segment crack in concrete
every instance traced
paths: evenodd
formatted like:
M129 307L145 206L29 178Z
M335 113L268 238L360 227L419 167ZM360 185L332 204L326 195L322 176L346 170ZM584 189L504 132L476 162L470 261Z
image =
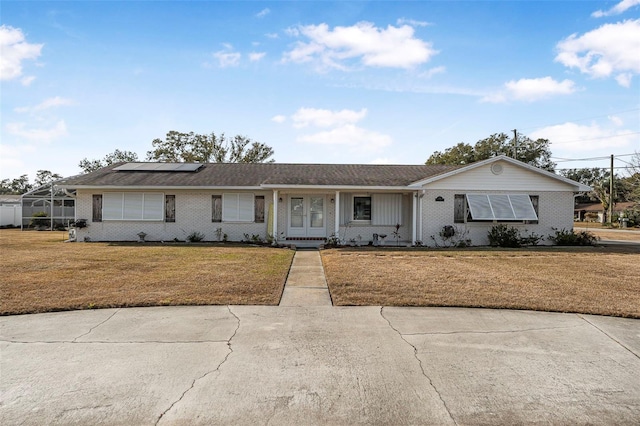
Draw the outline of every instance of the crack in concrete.
M155 423L157 426L165 414L172 410L175 405L182 401L186 394L195 387L196 382L197 382L209 375L219 371L223 364L226 362L233 351L231 344L232 339L234 338L238 331L240 326L240 318L231 310L231 306L227 305L228 310L231 315L236 319L237 325L233 333L230 338L226 341L229 351L224 358L218 365L215 369L208 371L199 377L193 380L190 386L182 393L180 397L169 406L165 411L160 414Z
M383 319L388 323L389 327L397 333L403 341L413 348L414 357L418 361L420 369L423 375L428 381L433 390L435 391L443 405L444 408L451 419L455 425L458 425L457 421L456 421L441 394L433 382L433 381L426 373L423 366L422 362L418 356L418 351L417 347L405 339L404 335L397 329L392 325L389 319L385 317L383 311L384 307L382 305L380 309L380 314Z
M477 331L473 330L467 331L437 332L408 333L403 334L406 336L439 335L445 335L468 334L508 334L525 332L536 331L542 331L575 328L580 326L566 326L564 327L546 327L515 330L506 330L484 331Z
M640 359L640 355L636 353L630 348L625 345L603 330L580 314L577 314L577 316L599 331L610 339L629 352L637 358Z
M74 338L73 342L75 342L79 339L91 333L93 330L102 325L108 321L122 309L118 308L116 311L107 318L95 326L90 328L89 331Z

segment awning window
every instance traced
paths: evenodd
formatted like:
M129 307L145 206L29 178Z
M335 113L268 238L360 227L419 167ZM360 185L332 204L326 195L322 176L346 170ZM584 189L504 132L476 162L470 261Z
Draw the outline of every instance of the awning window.
M534 207L529 196L525 194L466 194L469 210L473 220L486 220L509 221L532 220L538 220Z

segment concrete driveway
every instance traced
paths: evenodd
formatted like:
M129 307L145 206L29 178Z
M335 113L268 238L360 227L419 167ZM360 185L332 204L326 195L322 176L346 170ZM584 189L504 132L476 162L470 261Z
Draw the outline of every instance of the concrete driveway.
M2 317L0 335L0 424L29 424L393 424L638 424L640 417L640 321L596 316L497 310L439 308L205 306L116 309Z

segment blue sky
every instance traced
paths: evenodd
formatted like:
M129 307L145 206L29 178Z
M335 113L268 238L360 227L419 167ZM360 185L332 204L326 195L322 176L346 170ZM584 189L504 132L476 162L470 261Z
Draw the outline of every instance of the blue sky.
M11 178L45 169L67 176L79 173L77 165L82 158L100 158L116 149L135 151L144 160L154 138L163 138L168 131L240 134L274 147L276 162L309 163L357 163L422 164L433 152L464 142L472 144L492 134L516 130L533 138L548 138L555 158L589 158L640 152L640 0L611 1L299 2L23 2L3 1L0 10L0 178ZM608 166L608 160L557 163L561 167Z

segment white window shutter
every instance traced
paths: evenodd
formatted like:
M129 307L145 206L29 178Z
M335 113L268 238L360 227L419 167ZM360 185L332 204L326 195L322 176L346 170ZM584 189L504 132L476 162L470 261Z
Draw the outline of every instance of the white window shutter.
M238 196L238 220L245 222L254 222L254 215L255 211L254 206L254 194L240 193Z
M494 220L515 220L516 218L512 208L509 195L503 194L492 194L488 196L494 215Z
M122 220L123 216L123 193L104 193L103 198L103 220Z
M124 193L124 199L123 220L140 220L144 217L142 215L143 209L143 193Z
M488 196L485 194L467 194L467 199L471 216L475 220L493 220L494 216Z
M393 226L397 224L402 224L402 194L372 194L372 225L382 225Z
M160 193L145 193L143 203L143 220L163 220L164 216L164 194Z
M223 222L228 221L238 221L238 194L232 193L223 193L223 207L222 218Z
M521 220L538 220L537 214L529 196L530 195L518 194L511 194L510 197L516 219Z

